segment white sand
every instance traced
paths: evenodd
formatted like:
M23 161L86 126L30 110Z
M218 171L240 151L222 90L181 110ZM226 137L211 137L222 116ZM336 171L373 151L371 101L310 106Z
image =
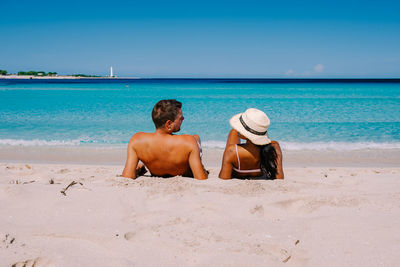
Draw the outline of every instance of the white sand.
M176 177L168 179L143 177L134 180L118 177L123 166L63 165L12 163L0 163L0 266L6 266L31 260L27 265L36 261L37 266L221 266L398 266L400 246L400 167L373 167L363 168L341 167L285 167L286 180L281 181L232 180L224 181L217 178L218 168L212 168L210 180L198 181L190 178ZM73 181L79 182L65 190L65 195L61 193Z

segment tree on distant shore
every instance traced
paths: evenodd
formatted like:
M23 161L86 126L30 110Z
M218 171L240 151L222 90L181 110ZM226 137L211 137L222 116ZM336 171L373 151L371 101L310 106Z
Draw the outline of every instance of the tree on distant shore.
M36 76L38 72L36 71L26 71L28 72L23 71L19 71L18 74L19 75L27 75Z
M101 77L99 76L93 75L79 74L74 74L71 76L78 77Z
M47 73L43 71L20 71L16 74L22 76L42 76L40 77L47 76L57 76L57 72L49 72ZM68 75L70 76L77 77L102 77L100 76L93 75L79 74ZM4 71L4 74L1 73L1 69L0 71L0 75L4 75L8 72Z
M6 75L7 73L7 71L5 70L0 70L0 75Z
M49 72L47 73L43 71L26 71L28 72L22 71L20 71L16 74L23 76L23 75L36 76L56 76L57 74L57 72Z

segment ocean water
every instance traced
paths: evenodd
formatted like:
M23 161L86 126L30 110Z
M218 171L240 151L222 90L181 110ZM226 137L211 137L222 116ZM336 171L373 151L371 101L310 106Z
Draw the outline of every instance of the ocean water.
M183 103L183 114L185 118L180 132L184 134L199 134L205 147L223 148L230 128L229 119L235 114L242 112L251 107L263 110L271 120L269 131L270 138L279 141L286 150L314 149L319 150L333 149L348 150L375 148L392 149L400 149L400 82L294 82L259 80L212 80L140 79L138 80L89 81L81 82L75 80L66 82L29 80L21 81L10 81L0 80L0 146L126 146L132 134L139 131L151 132L155 130L151 118L151 112L154 105L160 99L177 99Z

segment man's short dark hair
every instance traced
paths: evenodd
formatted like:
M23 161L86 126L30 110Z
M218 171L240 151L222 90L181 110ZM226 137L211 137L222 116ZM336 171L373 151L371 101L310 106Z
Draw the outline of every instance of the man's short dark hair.
M155 125L157 129L163 126L169 120L174 121L176 118L182 106L182 103L174 99L169 99L171 100L161 100L155 104L155 105L152 112L152 118Z

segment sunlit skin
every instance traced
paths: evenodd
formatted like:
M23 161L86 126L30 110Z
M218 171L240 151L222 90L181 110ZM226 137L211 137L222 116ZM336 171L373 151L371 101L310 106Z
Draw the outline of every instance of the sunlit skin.
M184 118L181 109L174 121L168 120L163 126L159 128L153 133L140 132L133 135L128 145L128 150L126 164L121 176L134 179L140 175L143 175L146 171L145 167L150 171L152 175L164 177L180 175L187 177L193 177L200 180L207 179L208 175L203 167L200 156L200 149L198 143L200 143L200 139L198 135L174 135L174 133L179 131ZM143 162L145 166L138 164L139 160Z
M224 179L229 179L233 177L241 178L242 177L257 177L262 175L262 171L251 173L239 173L234 171L232 167L238 168L238 164L235 145L238 144L238 152L240 160L241 169L245 170L258 169L260 168L260 148L249 140L244 136L237 132L236 130L232 129L229 134L228 137L225 150L223 155L222 164L221 170L219 174L219 178ZM277 155L277 172L276 179L283 179L284 177L283 169L282 164L282 154L280 146L277 141L271 141L272 146L275 148ZM240 139L246 140L246 144L240 144Z

